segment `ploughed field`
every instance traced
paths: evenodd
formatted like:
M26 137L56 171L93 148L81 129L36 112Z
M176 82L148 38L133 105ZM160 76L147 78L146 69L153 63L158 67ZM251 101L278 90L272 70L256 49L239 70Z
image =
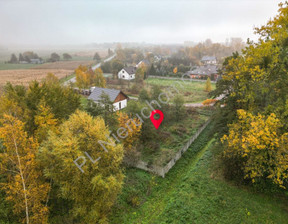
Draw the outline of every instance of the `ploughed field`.
M0 70L0 88L4 86L7 82L9 82L15 85L20 85L22 84L26 86L32 81L35 80L40 81L44 79L48 73L52 73L58 77L59 79L64 78L74 72L72 71L74 70L62 69L42 69L38 70L34 69L23 69L19 70Z

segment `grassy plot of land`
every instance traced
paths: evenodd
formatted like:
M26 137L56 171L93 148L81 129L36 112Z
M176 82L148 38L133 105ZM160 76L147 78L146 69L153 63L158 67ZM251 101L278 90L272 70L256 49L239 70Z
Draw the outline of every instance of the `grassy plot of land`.
M287 223L288 218L287 207L287 199L283 196L278 198L274 196L266 195L254 192L250 188L238 187L222 179L213 178L215 157L221 149L217 146L209 133L211 126L206 129L170 171L164 179L160 177L155 177L143 171L135 169L127 169L125 182L122 192L110 218L112 223L143 224L173 223L178 224L195 223L199 224L208 223L219 223L223 224L240 223Z
M150 143L144 144L141 150L141 155L140 159L151 164L161 166L165 166L175 155L188 141L207 120L209 119L211 111L207 108L199 109L201 108L196 108L188 111L182 120L177 121L173 121L164 119L156 134L159 139L150 141ZM164 115L165 117L165 110Z
M208 98L208 94L209 93L205 92L205 87L206 83L204 82L191 81L191 80L187 81L177 80L162 79L154 78L148 78L145 82L149 89L152 85L158 85L162 87L164 89L174 85L180 93L180 94L184 96L184 99L186 103L192 103L201 102ZM212 90L215 89L215 85L216 84L212 83Z
M202 102L208 98L208 92L205 91L205 87L206 83L204 82L193 81L189 80L189 81L174 80L154 78L149 78L145 80L144 88L151 92L153 85L158 85L163 91L168 93L169 89L171 89L173 93L179 92L184 98L185 103L198 103ZM132 96L137 97L141 89L138 84L134 81L118 80L111 80L111 79L107 81L107 88L112 88L121 90L127 94ZM212 89L215 89L215 83L211 83ZM175 86L174 90L169 87Z

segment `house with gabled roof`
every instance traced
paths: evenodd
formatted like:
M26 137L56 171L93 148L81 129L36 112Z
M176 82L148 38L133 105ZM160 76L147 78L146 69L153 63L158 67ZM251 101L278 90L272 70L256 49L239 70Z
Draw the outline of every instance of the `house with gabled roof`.
M136 68L132 66L128 66L130 67L125 67L118 72L118 78L120 79L131 80L135 79Z
M101 104L101 102L103 95L107 95L108 96L110 101L112 102L114 110L115 111L125 108L127 106L127 102L129 98L128 96L121 91L120 90L104 88L96 87L91 87L91 93L89 97L88 96L88 100L92 100L94 102L98 104Z
M201 60L202 64L207 65L216 65L217 64L217 60L215 56L203 56Z
M209 76L211 80L217 80L219 76L218 71L218 67L215 65L206 65L204 66L198 66L191 70L186 73L188 75L193 79L207 79Z
M148 59L144 59L140 61L136 66L137 68L141 66L144 66L149 67L150 65L150 61Z

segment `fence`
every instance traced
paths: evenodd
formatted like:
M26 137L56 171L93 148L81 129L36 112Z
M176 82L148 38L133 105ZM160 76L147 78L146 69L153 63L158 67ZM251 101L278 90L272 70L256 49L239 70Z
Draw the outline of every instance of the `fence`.
M151 172L163 177L164 178L166 173L170 172L169 171L182 156L187 150L190 146L198 137L201 133L207 126L211 121L211 119L209 119L188 141L174 156L164 167L154 165L148 166L150 165L146 162L142 161L141 160L136 163L135 167L146 171Z

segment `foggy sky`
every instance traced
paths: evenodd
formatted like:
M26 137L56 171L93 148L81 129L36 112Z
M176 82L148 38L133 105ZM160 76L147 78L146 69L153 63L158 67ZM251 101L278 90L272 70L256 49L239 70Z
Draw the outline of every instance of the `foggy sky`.
M131 1L123 0L100 0L96 1L78 0L62 0L55 1L47 0L0 0L0 45L10 45L14 44L21 45L30 44L34 45L71 44L86 44L98 42L137 42L160 43L183 43L183 41L203 41L209 37L214 42L224 42L227 37L242 37L244 41L249 37L253 37L253 27L265 24L268 20L276 15L280 0L175 0L171 1L159 0L137 0Z

